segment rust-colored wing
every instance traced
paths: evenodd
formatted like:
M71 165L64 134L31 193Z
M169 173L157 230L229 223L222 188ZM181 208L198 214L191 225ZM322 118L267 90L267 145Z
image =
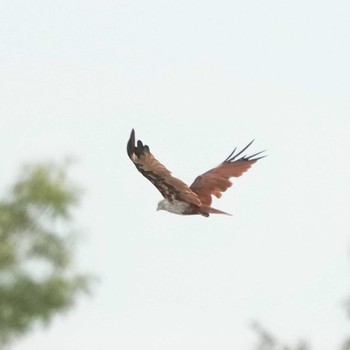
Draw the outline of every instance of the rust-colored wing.
M218 198L220 198L223 192L233 185L229 179L232 177L239 177L246 171L259 159L263 158L264 156L256 158L255 157L263 152L259 152L251 156L244 156L237 158L252 144L253 140L246 147L236 154L235 153L236 149L218 166L197 177L190 187L198 196L203 206L210 206L212 201L212 195L214 195Z
M185 201L200 206L201 203L196 193L195 193L184 183L180 180L172 176L170 171L155 158L147 145L143 145L142 141L137 141L137 146L135 146L135 132L132 130L127 146L127 151L128 155L137 168L147 179L151 181L156 188L160 191L164 198L171 200L175 199Z

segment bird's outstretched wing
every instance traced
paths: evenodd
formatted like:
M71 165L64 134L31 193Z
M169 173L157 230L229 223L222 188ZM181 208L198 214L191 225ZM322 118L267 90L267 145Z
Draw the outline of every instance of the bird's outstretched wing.
M133 128L127 146L127 151L128 155L137 168L147 179L151 181L156 188L160 191L164 198L171 200L177 199L200 206L201 202L196 193L195 193L182 181L172 176L170 171L155 158L147 145L143 145L142 141L137 141L137 147L135 144L135 133Z
M232 182L228 179L232 177L240 177L245 172L258 160L265 156L256 157L264 151L262 151L250 156L244 156L237 158L253 143L253 139L246 147L236 154L236 148L221 164L214 168L197 177L190 187L190 189L196 193L204 206L210 206L212 201L212 194L218 198L221 198L222 193L232 186Z

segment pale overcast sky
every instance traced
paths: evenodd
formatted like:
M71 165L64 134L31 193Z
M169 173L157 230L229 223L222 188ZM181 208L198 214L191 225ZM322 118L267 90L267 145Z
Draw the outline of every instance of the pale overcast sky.
M350 149L350 3L346 1L252 1L159 1L73 1L2 0L0 6L0 51L1 189L10 184L22 163L74 155L81 160L71 174L87 191L76 222L85 234L78 251L79 266L100 276L92 297L80 299L78 306L66 315L56 317L49 328L39 328L14 346L15 350L178 349L225 350L252 349L256 338L249 326L253 320L259 321L284 340L292 342L301 337L308 338L317 350L335 349L349 332L343 303L350 294L349 223L350 189L348 153ZM176 176L189 183L199 174L218 164L237 146L242 147L254 138L251 153L267 149L268 156L253 166L214 206L234 216L182 217L155 210L161 195L135 168L126 155L126 143L132 127L138 137L150 146L151 150Z

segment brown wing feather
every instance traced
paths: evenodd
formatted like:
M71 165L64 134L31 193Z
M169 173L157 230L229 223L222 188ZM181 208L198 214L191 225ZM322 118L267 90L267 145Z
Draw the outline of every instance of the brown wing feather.
M245 172L259 159L264 157L253 158L262 152L257 153L251 156L244 156L237 159L252 143L252 141L242 150L236 154L235 153L236 149L218 166L197 177L190 187L198 196L203 206L210 206L212 201L212 194L218 198L221 198L222 193L232 186L232 182L228 179L232 177L240 177Z
M201 203L196 193L195 193L184 183L180 180L172 176L170 171L156 159L150 151L149 147L140 141L137 142L137 146L135 146L135 132L132 130L127 146L127 151L128 155L137 168L147 179L151 181L156 188L160 191L164 198L171 200L175 199L185 201L199 206Z

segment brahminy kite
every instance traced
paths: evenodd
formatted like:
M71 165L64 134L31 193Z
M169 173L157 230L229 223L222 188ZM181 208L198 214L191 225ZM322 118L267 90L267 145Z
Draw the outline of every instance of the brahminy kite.
M237 154L236 149L220 164L216 167L198 176L189 187L182 181L172 176L170 171L156 159L150 151L149 147L138 140L135 146L135 132L133 128L127 146L127 153L139 172L152 182L155 187L159 190L164 198L158 204L157 210L165 210L171 213L182 215L201 215L207 217L211 214L221 214L232 215L211 207L212 199L212 195L220 198L223 192L227 190L233 184L229 179L232 177L239 177L245 172L258 160L265 156L256 157L265 151L262 151L250 156L245 155L238 158L253 142L252 141Z

